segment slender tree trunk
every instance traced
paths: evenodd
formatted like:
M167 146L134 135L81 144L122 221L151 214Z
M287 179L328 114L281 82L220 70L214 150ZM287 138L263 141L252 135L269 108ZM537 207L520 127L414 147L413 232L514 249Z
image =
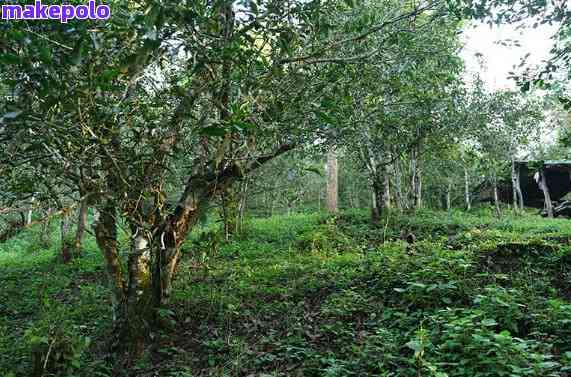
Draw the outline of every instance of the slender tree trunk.
M349 207L353 209L354 207L355 209L354 200L354 195L353 186L349 186L348 193L348 195Z
M403 195L402 188L402 178L401 171L399 163L399 161L396 161L393 166L395 181L394 179L395 184L395 188L394 192L395 192L396 203L399 210L402 210L407 208L407 206Z
M423 207L423 198L422 194L423 192L422 187L423 189L422 173L420 169L419 169L417 174L416 193L416 208L419 209Z
M371 192L372 203L371 218L371 219L373 223L377 223L380 219L380 214L381 216L380 210L378 204L377 195L374 188Z
M495 208L496 215L499 217L501 216L501 209L498 190L497 177L495 172L496 171L492 172L492 185L493 197Z
M375 223L379 221L382 214L384 210L384 190L382 180L381 182L382 177L377 177L377 179L373 181L372 186L372 201L373 205L372 214L372 221Z
M411 171L410 188L410 195L412 196L412 200L411 201L413 206L416 206L416 202L417 200L416 195L417 191L416 187L417 183L417 166L416 151L414 148L411 153L410 166Z
M220 215L222 219L223 230L226 242L228 241L232 235L236 233L238 225L239 211L239 199L234 188L229 188L222 193L221 194L221 198Z
M334 213L338 213L338 161L336 153L334 150L330 150L327 157L327 205L329 212Z
M385 166L383 170L384 184L383 183L384 188L383 197L383 204L384 208L390 209L392 207L391 198L390 182L389 169Z
M45 215L45 219L42 223L40 237L40 241L43 248L49 248L51 245L51 225L52 208L48 208L46 211Z
M60 222L60 233L61 251L60 251L63 262L66 263L70 262L73 258L73 241L70 235L71 228L70 213L65 210L62 214Z
M272 192L269 197L270 197L270 217L274 216L275 209L275 205L277 200L274 200L274 196L276 195L277 186L277 182L274 182L272 189Z
M417 146L412 150L411 155L411 182L412 202L416 209L420 209L422 206L422 183L421 170L419 164L419 147Z
M547 214L549 218L554 218L552 201L551 200L548 186L544 168L542 167L539 173L539 185L541 190L542 190L544 197L544 203Z
M32 216L33 212L31 208L30 208L27 213L25 225L27 226L31 224L32 222ZM35 197L32 197L31 200L31 206L32 208L34 201L35 203Z
M464 168L464 186L465 200L466 210L469 211L471 210L471 201L470 184L470 180L469 173L467 168Z
M246 210L249 184L250 183L248 179L245 179L240 186L240 194L238 211L237 226L237 232L240 233L243 231L243 227Z
M520 170L518 165L516 164L515 160L512 160L512 175L513 197L513 202L514 208L516 212L523 210L523 196L521 188L520 174Z
M82 197L78 214L77 227L74 242L74 252L78 257L82 252L82 243L88 219L88 206L87 199Z
M446 210L449 211L451 210L451 199L452 183L449 183L447 187L446 196Z

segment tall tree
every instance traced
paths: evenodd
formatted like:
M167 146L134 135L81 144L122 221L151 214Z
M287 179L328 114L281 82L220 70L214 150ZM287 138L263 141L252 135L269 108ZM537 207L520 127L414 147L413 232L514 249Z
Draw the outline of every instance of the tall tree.
M332 149L328 152L327 157L327 207L330 213L338 213L338 162L337 155L336 151Z

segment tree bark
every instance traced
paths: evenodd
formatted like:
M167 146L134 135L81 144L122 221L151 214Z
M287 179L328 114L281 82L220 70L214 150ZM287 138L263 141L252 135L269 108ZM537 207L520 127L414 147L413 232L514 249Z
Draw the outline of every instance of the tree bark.
M86 198L81 198L79 211L78 212L77 227L74 242L74 255L79 256L82 252L82 244L88 219L88 203Z
M122 316L120 312L120 304L124 301L126 289L126 284L123 267L121 261L118 250L117 229L116 217L117 211L115 204L111 200L107 200L94 212L94 219L93 228L97 244L103 255L106 263L106 269L108 277L108 281L112 292L112 312L114 323Z
M374 187L372 191L371 191L372 204L371 215L371 219L373 223L377 223L380 219L381 214L380 211L378 204L377 196Z
M402 190L402 178L400 166L399 161L395 161L393 166L394 174L395 180L394 178L395 187L394 191L395 193L396 203L399 210L407 209L407 205L404 198Z
M498 188L497 181L497 177L495 171L493 171L492 174L492 185L493 197L495 208L496 215L499 217L501 216L501 208L499 198Z
M73 242L70 233L71 227L70 214L68 211L64 211L61 216L60 229L60 235L61 249L60 251L62 259L64 263L68 263L72 260L74 255L73 250Z
M237 232L239 215L239 200L238 196L233 188L231 187L221 193L221 199L220 214L222 218L222 222L224 235L226 242Z
M327 159L327 208L330 213L338 213L338 161L336 152L333 149L328 152Z
M464 186L465 200L466 210L469 211L471 210L471 201L470 184L470 180L469 173L467 168L464 168Z
M449 211L451 210L451 199L452 183L449 183L447 187L446 196L446 210Z
M522 190L521 191L520 172L519 167L513 159L512 162L512 176L513 198L513 202L514 208L517 212L522 211L524 206Z
M423 206L423 195L422 197L423 190L422 171L419 169L417 174L416 193L416 204L415 204L417 209L421 209Z
M130 361L138 359L143 351L153 329L159 326L161 322L159 309L168 304L175 275L181 255L181 246L189 233L197 224L202 212L207 208L215 196L227 190L229 186L269 160L292 149L293 145L287 144L282 146L272 154L259 157L246 167L233 164L221 170L217 169L208 170L189 177L177 204L172 212L162 213L163 205L156 205L157 210L147 218L141 206L132 207L130 201L124 202L126 208L117 208L114 201L108 198L98 205L99 209L95 225L95 231L98 244L104 255L113 291L116 323L119 349L129 356ZM127 259L126 271L122 266L117 247L117 227L116 216L119 210L129 224L131 231L131 249ZM117 183L110 172L108 185L112 193Z
M384 188L383 195L383 204L384 208L389 209L392 207L391 199L390 178L389 173L389 169L385 166L383 170L384 183L383 184Z
M411 151L411 181L412 203L416 209L420 209L422 206L422 183L421 170L419 164L419 147L417 146Z
M51 245L51 234L52 212L52 208L48 208L46 211L45 215L45 219L41 224L40 242L42 247L48 249Z
M127 260L128 282L125 296L121 302L120 311L123 315L120 319L120 324L119 341L123 343L123 349L135 358L141 357L145 349L145 344L155 320L154 306L152 294L151 255L151 241L148 234L141 228L136 228L131 240L131 249Z
M372 220L374 224L379 221L383 213L384 207L384 191L383 184L380 180L381 177L377 177L372 183Z
M27 226L31 224L32 222L32 218L33 212L31 208L30 208L27 213L25 225ZM35 197L32 197L31 200L31 206L32 208L34 201L35 203Z
M243 231L243 227L244 221L247 205L248 191L250 182L247 177L241 184L239 189L240 194L238 206L237 231L239 233Z
M539 182L538 182L541 190L542 190L544 197L544 203L547 214L549 218L554 218L552 202L550 196L549 190L546 177L544 168L542 167L539 173Z

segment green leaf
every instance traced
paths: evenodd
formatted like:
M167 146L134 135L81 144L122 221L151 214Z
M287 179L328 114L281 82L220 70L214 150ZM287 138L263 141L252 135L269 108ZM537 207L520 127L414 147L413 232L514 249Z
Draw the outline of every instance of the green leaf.
M419 352L423 350L423 347L421 343L417 340L412 340L405 344L405 346L411 349L416 352Z
M207 136L219 137L223 137L228 133L226 129L214 126L210 126L202 129L201 130L201 134Z
M21 59L18 55L14 54L7 53L5 54L0 54L0 63L9 65L13 65L20 64L22 60Z
M483 326L490 327L496 326L498 323L493 319L485 319L481 321L481 323Z

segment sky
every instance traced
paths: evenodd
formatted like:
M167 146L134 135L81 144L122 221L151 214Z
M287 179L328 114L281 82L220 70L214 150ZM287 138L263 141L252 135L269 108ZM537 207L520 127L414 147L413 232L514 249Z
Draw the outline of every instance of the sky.
M467 75L466 80L470 80L475 72L480 72L481 77L491 90L496 89L515 88L515 81L508 78L509 72L514 70L514 66L519 65L522 58L529 52L528 64L537 65L549 57L549 52L553 44L550 36L556 32L556 27L547 25L542 25L535 29L531 28L517 29L515 25L490 26L486 24L476 23L465 28L462 38L464 45L461 55L466 64ZM504 46L496 42L507 39L518 40L522 47ZM482 54L485 68L482 72L478 62L477 53Z

